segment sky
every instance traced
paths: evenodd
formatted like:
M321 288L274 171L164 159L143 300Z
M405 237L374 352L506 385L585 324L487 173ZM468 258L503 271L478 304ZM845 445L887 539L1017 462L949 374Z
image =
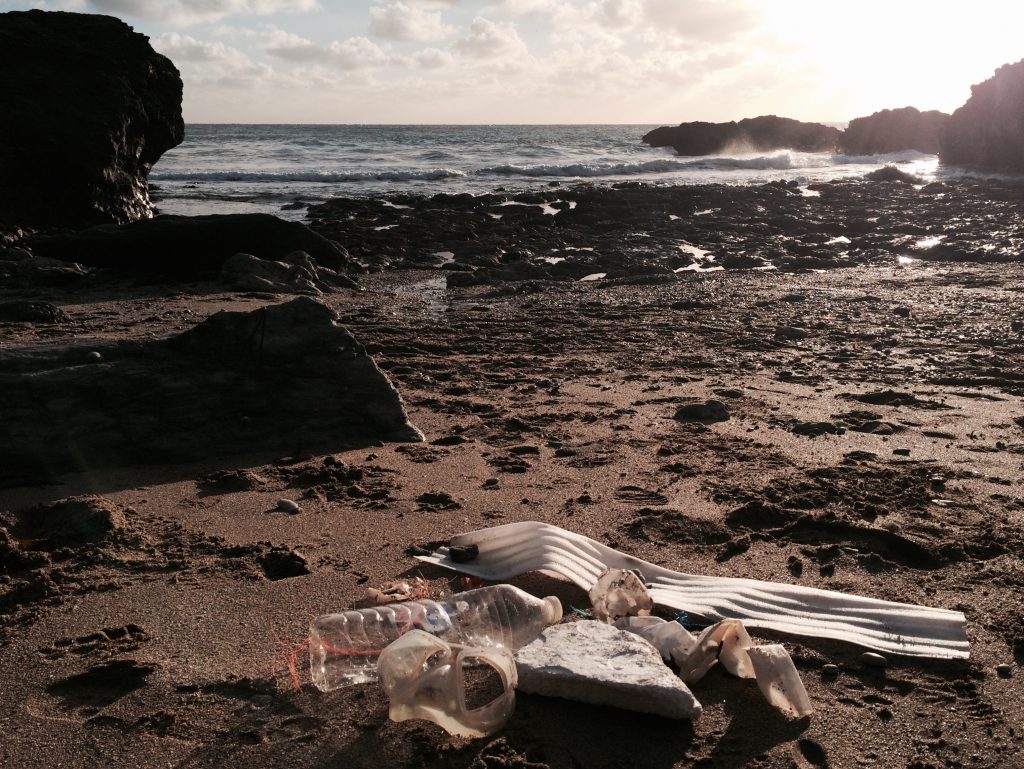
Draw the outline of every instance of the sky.
M840 122L885 108L909 106L952 111L966 101L972 84L989 78L998 66L1024 59L1024 4L1005 0L860 0L851 3L834 0L46 0L31 3L0 0L0 11L39 8L115 15L150 37L153 46L179 66L185 88L183 111L187 122L346 123L596 123L673 124L693 120L726 121L770 113L805 120Z

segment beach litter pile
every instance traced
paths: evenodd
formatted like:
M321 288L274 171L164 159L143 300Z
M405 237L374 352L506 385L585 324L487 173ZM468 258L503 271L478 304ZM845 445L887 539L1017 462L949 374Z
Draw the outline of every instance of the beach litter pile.
M970 654L962 613L784 584L743 579L700 577L671 571L627 555L578 534L538 522L520 522L455 536L450 546L418 559L499 583L534 570L569 580L588 591L592 609L566 618L557 597L538 598L510 584L497 584L456 594L441 602L430 599L425 582L395 583L368 592L369 607L317 617L311 624L309 648L312 682L322 691L379 680L388 696L391 720L426 719L459 737L483 737L501 730L514 712L516 691L616 707L677 719L697 719L704 709L690 688L718 664L735 676L754 679L769 704L788 717L803 718L813 714L813 706L791 657L782 644L754 645L746 627L765 628L787 634L844 640L876 651L866 653L885 660L877 651L911 657L962 659ZM467 670L490 667L499 678L501 691L482 707L467 707ZM653 615L656 609L685 612L670 620ZM703 624L689 625L690 617L701 617Z

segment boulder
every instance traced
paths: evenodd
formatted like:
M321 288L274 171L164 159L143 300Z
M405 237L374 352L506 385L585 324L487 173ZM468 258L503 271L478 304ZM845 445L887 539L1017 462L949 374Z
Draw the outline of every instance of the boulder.
M869 116L853 119L842 133L839 142L839 151L852 155L865 155L889 153L912 150L930 154L938 154L940 145L940 133L950 116L945 113L934 110L922 112L912 106L899 109L885 109Z
M268 213L186 216L166 216L120 225L102 225L75 232L63 232L38 235L30 243L36 255L134 274L165 275L181 278L215 278L228 259L239 252L269 260L279 260L296 251L304 251L319 265L335 269L354 265L345 249L298 222L283 220Z
M733 152L768 151L780 149L791 149L808 152L830 151L834 149L840 137L840 130L818 123L809 123L770 115L724 123L694 122L683 123L675 127L661 127L650 132L643 137L643 141L653 147L672 146L679 155L690 156L712 155Z
M971 87L972 94L965 104L955 111L942 132L940 139L940 159L943 164L974 167L1003 172L1024 172L1024 60L999 67L992 78Z
M152 50L147 38L116 18L103 15L34 11L0 13L0 80L3 84L0 117L0 221L49 225L83 226L107 222L126 222L152 216L153 207L149 199L147 175L157 158L183 140L184 126L181 112L182 82L173 62Z
M267 260L243 253L235 254L224 263L220 275L220 281L237 290L280 293L305 294L317 296L330 292L339 287L358 288L358 284L347 276L340 275L328 268L318 266L309 255L302 251L294 251L281 261Z
M52 304L36 300L11 300L0 302L0 322L13 323L39 323L48 324L68 322L70 318L66 312Z
M81 280L88 273L81 265L73 262L34 256L31 252L21 248L0 249L0 286L9 287L50 287L70 285Z
M380 441L421 441L423 436L409 422L397 391L329 307L309 297L248 312L220 312L180 335L155 340L96 343L0 351L0 392L4 392L4 419L0 421L0 487L49 479L67 473L113 466L194 462L215 458L259 454L273 457L370 445Z
M887 165L882 168L868 173L864 178L870 181L881 182L895 182L907 184L923 184L924 180L920 178L901 170L895 166Z

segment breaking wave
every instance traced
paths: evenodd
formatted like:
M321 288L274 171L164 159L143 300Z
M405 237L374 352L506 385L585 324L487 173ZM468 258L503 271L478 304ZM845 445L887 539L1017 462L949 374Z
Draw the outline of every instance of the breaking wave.
M805 167L807 163L796 162L790 153L781 153L776 155L749 157L728 157L720 156L685 159L661 159L631 164L581 164L559 165L502 165L483 168L473 172L479 175L542 177L586 177L623 176L659 173L669 173L691 170L729 170L738 169L761 170L787 170L797 167ZM821 164L827 163L827 158L822 158Z
M455 169L440 168L423 170L385 170L370 172L284 172L202 171L176 172L160 173L156 171L150 174L150 179L156 182L178 181L185 182L219 182L286 183L291 182L314 183L327 183L381 181L399 182L406 181L435 181L466 176L465 172Z

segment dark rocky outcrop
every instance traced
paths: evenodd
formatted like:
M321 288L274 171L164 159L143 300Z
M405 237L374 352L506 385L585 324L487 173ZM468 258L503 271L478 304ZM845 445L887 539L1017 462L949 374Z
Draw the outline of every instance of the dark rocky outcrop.
M180 143L185 135L181 111L182 81L171 60L154 52L146 37L112 16L29 11L0 13L0 221L69 226L132 221L152 215L146 175L162 153Z
M422 435L409 422L397 391L329 307L313 299L304 297L251 312L220 312L181 335L158 340L0 351L0 392L4 393L4 417L0 424L0 486L17 485L73 472L113 466L200 461L211 458L266 453L275 457L315 450L329 451L387 441L422 441Z
M300 222L286 221L268 214L231 214L190 217L166 216L120 225L101 225L80 231L39 235L30 242L35 255L136 274L157 274L188 278L215 277L227 259L237 253L244 252L263 259L278 260L297 250L305 251L317 264L334 269L353 266L346 251L332 241L312 231Z
M280 261L262 259L245 253L235 254L224 263L220 276L221 282L237 290L311 295L318 296L338 288L358 288L358 284L351 278L316 264L309 255L302 251L295 251Z
M835 148L840 136L840 130L818 123L809 123L770 115L724 123L694 122L683 123L675 127L661 127L650 132L643 137L644 142L654 147L672 146L679 155L690 156L712 155L733 152L791 149L808 152L829 151Z
M0 302L0 322L15 323L38 323L47 324L69 322L70 318L66 312L52 304L36 300L12 300Z
M940 159L943 164L966 166L1006 172L1024 172L1024 60L999 67L992 78L972 87L972 95L965 104L954 112L941 135Z
M0 286L7 287L31 288L65 286L79 282L86 274L86 270L79 264L72 262L35 256L30 252L22 248L5 249L0 247Z
M938 154L940 133L949 118L948 114L936 110L922 112L914 107L878 111L870 116L853 119L840 137L839 148L841 152L853 155L869 155L914 150L924 153Z
M924 184L924 180L909 173L903 171L895 166L889 165L883 167L865 175L865 179L876 182L896 182L908 184Z

